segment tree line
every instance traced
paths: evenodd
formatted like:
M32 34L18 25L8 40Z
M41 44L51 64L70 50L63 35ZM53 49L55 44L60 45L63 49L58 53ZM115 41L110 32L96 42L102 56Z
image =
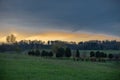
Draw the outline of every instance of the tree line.
M109 40L105 41L97 41L99 40L92 41L80 42L78 43L74 42L58 41L59 40L55 41L48 41L48 43L43 42L45 41L38 40L40 41L36 40L32 40L34 41L28 40L22 40L18 42L15 41L15 39L15 37L12 36L12 38L14 38L14 39L10 39L9 40L9 36L7 39L8 43L1 43L0 46L0 52L11 51L24 51L26 50L37 49L35 48L40 49L50 49L55 45L59 45L63 46L68 47L73 50L79 49L80 50L120 50L120 42L118 41L114 41L116 40L112 41L107 41Z
M72 41L70 42L57 40L53 41L47 41L47 43L44 42L46 41L36 40L22 40L18 42L16 41L16 37L12 34L6 37L6 42L8 43L1 43L0 46L0 52L11 51L23 51L35 49L50 49L57 45L60 46L64 47L68 47L73 50L79 49L80 50L120 50L120 42L115 40L110 41L108 40L98 41L100 40L93 40L82 42L82 41L77 43Z
M47 57L53 57L54 55L54 53L52 51L48 51L44 50L41 51L37 49L36 50L32 50L28 51L28 55L36 56ZM71 53L72 55L71 50L70 48L65 48L65 49L61 47L59 48L58 48L56 53L55 53L55 57L71 57Z
M45 58L49 57L50 58L54 57L59 58L64 58L62 57L67 58L73 58L74 61L80 61L78 60L84 61L88 61L89 60L95 62L96 61L101 62L105 62L106 60L113 61L114 60L119 61L120 59L120 54L109 54L99 51L94 51L88 52L90 53L86 55L89 55L89 57L85 55L87 54L83 53L80 53L78 49L74 52L76 53L72 53L70 48L66 47L68 48L59 47L59 49L58 47L55 53L53 51L49 51L43 50L41 51L37 49L38 50L34 50L28 51L28 55L33 56L47 57Z

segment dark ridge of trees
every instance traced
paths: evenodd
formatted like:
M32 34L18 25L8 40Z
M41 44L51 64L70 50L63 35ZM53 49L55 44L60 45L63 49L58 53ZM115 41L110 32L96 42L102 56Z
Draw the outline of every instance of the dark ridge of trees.
M112 41L107 41L109 40L104 41L92 40L91 41L81 42L78 43L79 50L80 49L87 50L111 50L109 49L114 50L120 50L120 42L114 40Z
M47 43L46 45L44 41L32 40L34 41L28 40L22 40L18 42L16 42L16 36L15 38L12 34L11 36L8 36L6 41L9 43L1 43L0 46L0 52L11 51L22 51L36 49L48 49L52 48L53 45L59 45L57 46L61 45L63 47L68 47L73 50L79 49L80 50L120 50L120 42L118 41L114 41L116 40L111 41L105 40L107 41L101 41L95 40L91 41L79 42L78 44L75 42L57 41L59 40L53 41L48 41L48 45Z

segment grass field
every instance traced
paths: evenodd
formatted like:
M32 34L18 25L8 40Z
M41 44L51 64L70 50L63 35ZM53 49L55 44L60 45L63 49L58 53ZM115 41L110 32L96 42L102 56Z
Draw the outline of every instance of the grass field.
M46 59L38 57L34 57L20 54L4 54L0 53L0 80L120 80L120 63L118 62L105 62L107 63L99 62L83 62L81 61L75 62L72 60L68 60L50 59Z

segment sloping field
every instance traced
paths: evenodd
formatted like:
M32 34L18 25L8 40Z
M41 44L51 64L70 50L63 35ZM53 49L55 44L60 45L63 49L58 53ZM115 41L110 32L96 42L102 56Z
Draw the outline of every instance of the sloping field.
M72 60L68 60L52 59L47 59L39 57L35 57L19 54L2 54L1 52L0 57L0 80L120 80L120 63L118 62L108 62L104 63L100 62L93 62L87 61L89 62L76 61L76 62Z

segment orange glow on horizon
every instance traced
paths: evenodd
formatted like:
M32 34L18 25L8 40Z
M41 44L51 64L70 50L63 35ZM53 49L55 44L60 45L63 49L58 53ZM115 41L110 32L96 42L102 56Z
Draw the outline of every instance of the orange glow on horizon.
M14 34L16 36L17 40L17 41L24 40L43 40L41 41L55 40L69 41L73 41L77 42L82 41L97 40L115 40L120 41L120 38L118 37L111 36L107 35L99 34L83 33L77 33L63 32L43 32L43 33L31 35L26 34L25 36L25 34L13 33L11 34ZM0 42L5 42L6 40L6 36L2 37L4 36L1 37L0 35Z

